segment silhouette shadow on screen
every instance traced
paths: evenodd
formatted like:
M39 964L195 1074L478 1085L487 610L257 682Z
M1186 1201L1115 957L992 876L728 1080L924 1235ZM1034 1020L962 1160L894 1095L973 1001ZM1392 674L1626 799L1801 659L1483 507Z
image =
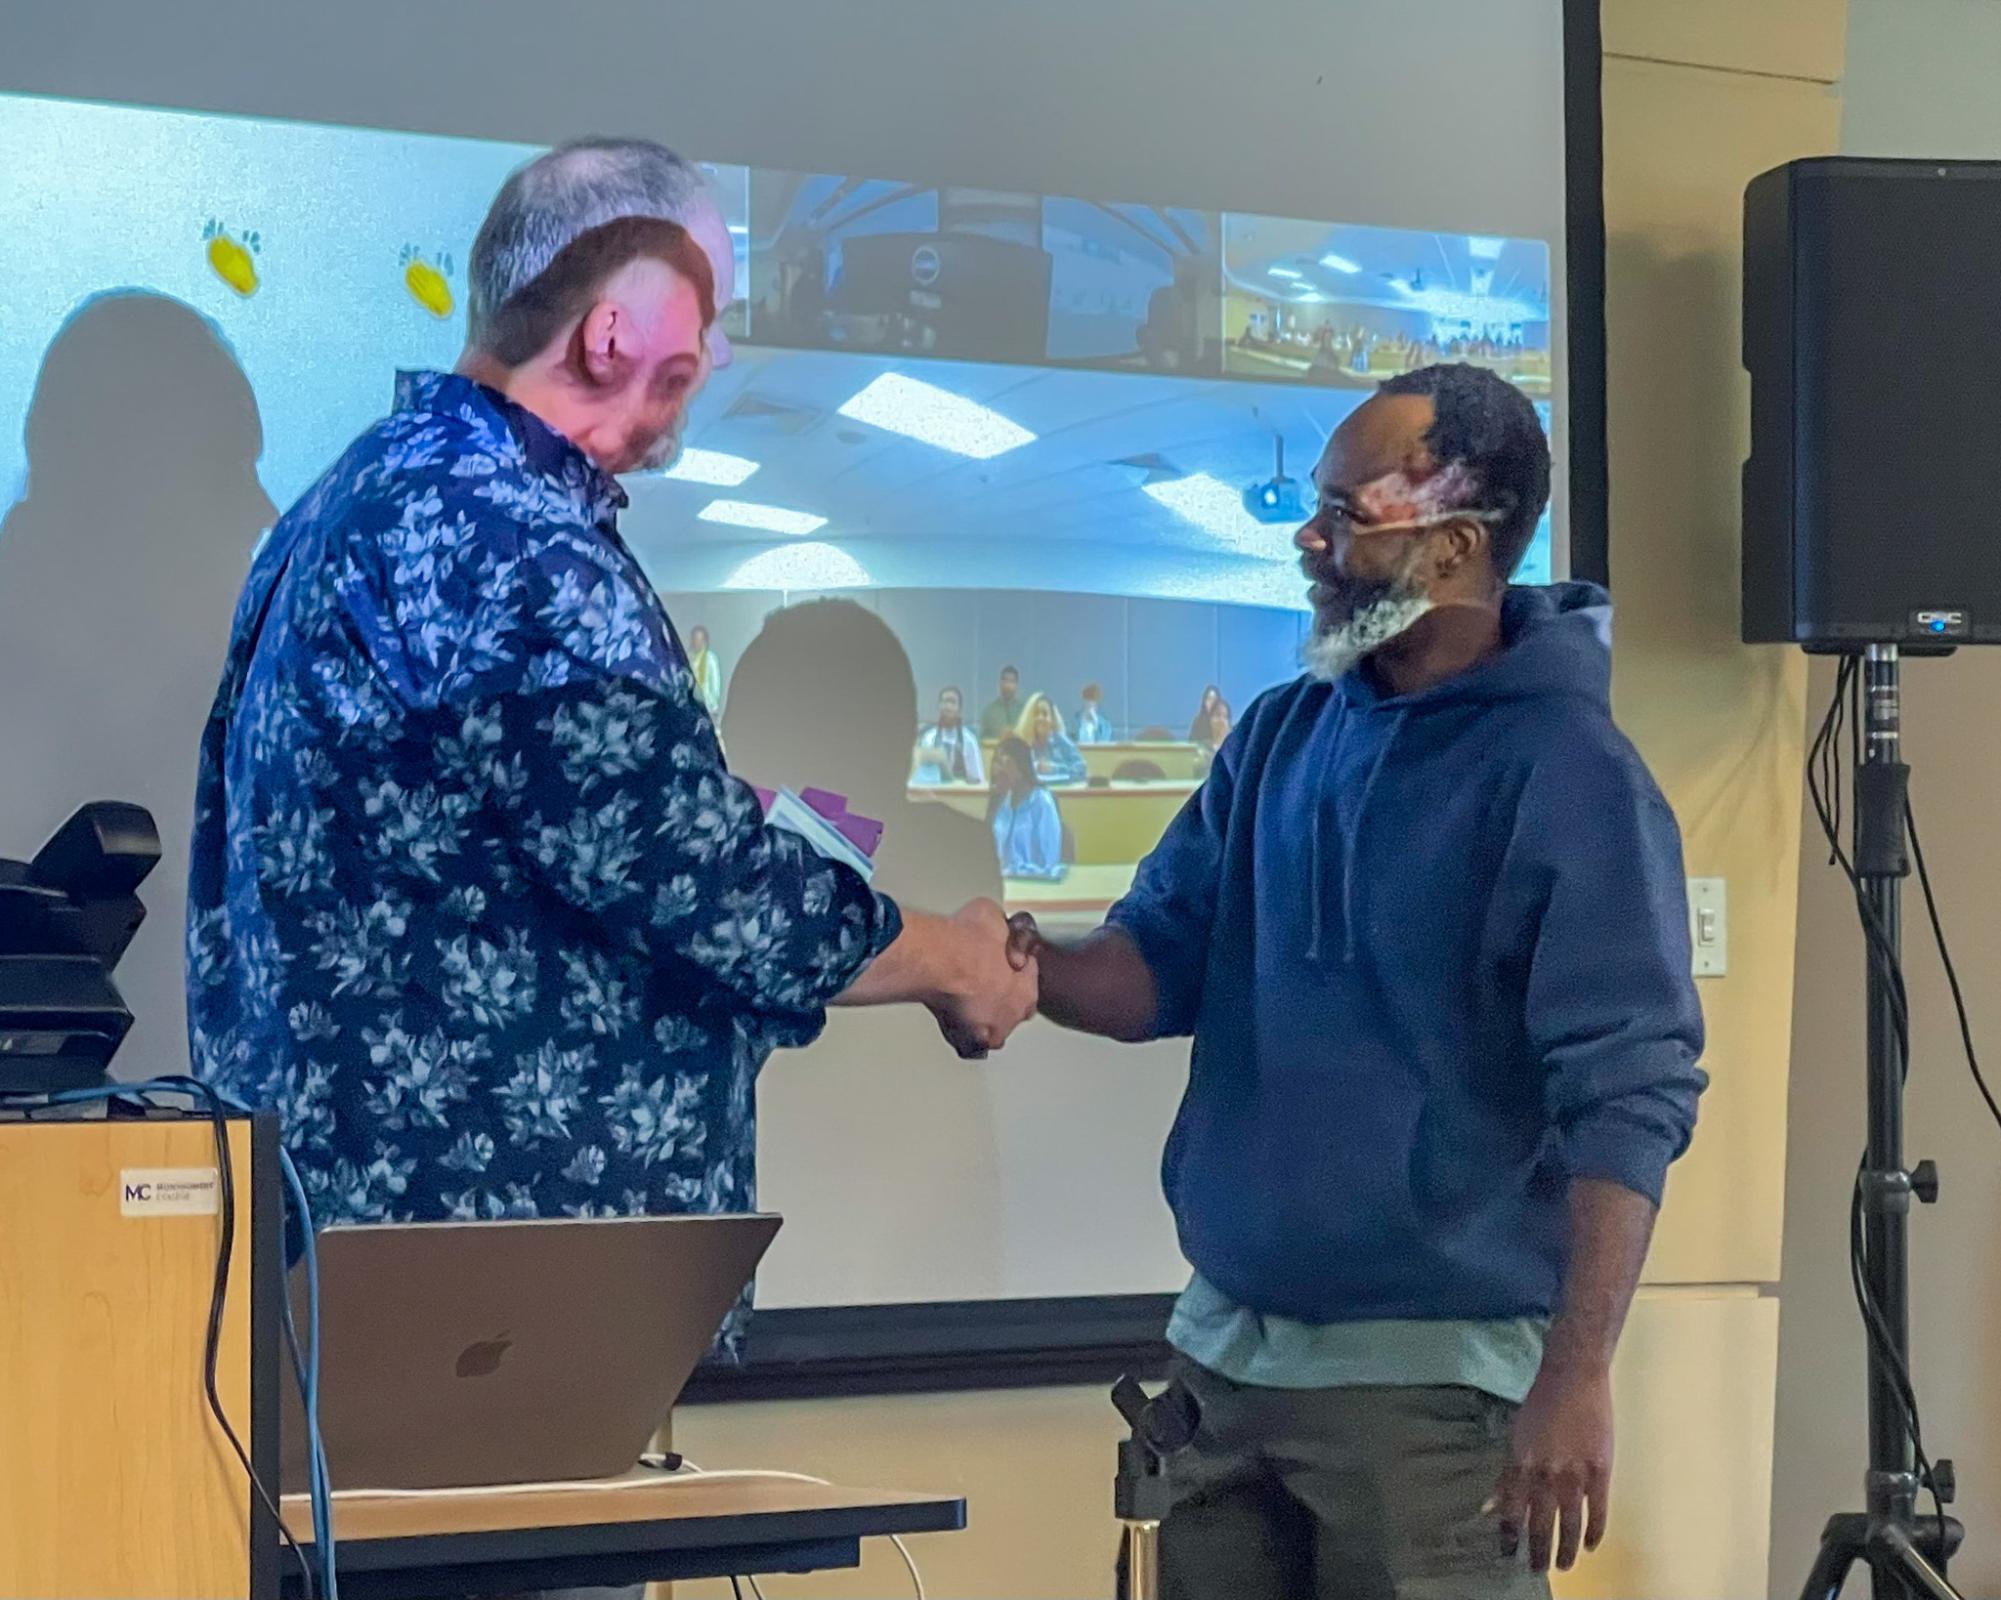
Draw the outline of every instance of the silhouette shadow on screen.
M233 607L259 533L277 518L256 473L264 435L253 389L219 331L191 307L155 293L116 290L85 301L62 326L46 352L26 418L26 492L0 522L0 741L9 775L0 789L0 838L44 836L83 801L112 793L140 803L158 819L164 855L148 899L153 914L121 971L120 982L137 1020L125 1058L136 1071L183 1071L186 1065L181 955L187 854L198 740L217 685Z
M952 1056L927 1013L908 1006L834 1013L824 1039L797 1057L781 1051L759 1085L760 1202L790 1214L787 1291L798 1304L848 1304L885 1275L929 1286L925 1298L958 1300L1010 1292L995 1101L1012 1056L969 1067ZM983 822L906 796L918 702L905 648L879 616L848 600L815 600L773 612L739 659L726 695L724 731L731 770L760 785L814 786L845 794L853 810L884 823L874 885L907 907L949 911L976 897L998 898L1001 887L992 836Z
M919 715L914 677L905 648L879 616L848 600L814 600L773 612L742 655L730 680L723 732L732 771L762 786L816 787L847 795L851 810L884 823L875 886L904 904L950 912L975 897L999 898L1001 886L992 836L984 824L937 803L910 801L906 788Z

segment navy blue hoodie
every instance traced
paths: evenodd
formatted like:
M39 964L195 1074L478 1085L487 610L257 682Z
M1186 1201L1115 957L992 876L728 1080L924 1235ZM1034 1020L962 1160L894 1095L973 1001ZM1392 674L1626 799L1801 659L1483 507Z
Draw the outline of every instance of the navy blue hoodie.
M1662 795L1610 716L1609 598L1593 585L1511 589L1503 608L1504 651L1473 671L1418 695L1383 697L1360 670L1332 686L1306 677L1261 696L1221 750L1209 779L1169 829L1110 918L1134 938L1158 983L1160 1035L1194 1034L1191 1077L1164 1159L1164 1182L1186 1256L1210 1285L1252 1311L1318 1323L1381 1318L1494 1318L1553 1313L1561 1290L1569 1178L1607 1178L1658 1201L1667 1166L1686 1147L1704 1082L1678 829Z

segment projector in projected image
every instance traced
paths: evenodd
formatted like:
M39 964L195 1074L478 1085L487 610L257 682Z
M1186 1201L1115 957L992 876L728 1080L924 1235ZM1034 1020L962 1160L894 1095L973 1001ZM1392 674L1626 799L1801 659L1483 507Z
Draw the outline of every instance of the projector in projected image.
M1242 493L1242 503L1247 514L1261 523L1300 523L1308 513L1306 496L1299 481L1286 475L1284 440L1283 435L1275 432L1273 436L1274 472L1268 480L1250 485Z
M1297 523L1305 520L1306 504L1304 492L1298 480L1280 475L1245 488L1242 499L1246 512L1258 521L1268 523Z

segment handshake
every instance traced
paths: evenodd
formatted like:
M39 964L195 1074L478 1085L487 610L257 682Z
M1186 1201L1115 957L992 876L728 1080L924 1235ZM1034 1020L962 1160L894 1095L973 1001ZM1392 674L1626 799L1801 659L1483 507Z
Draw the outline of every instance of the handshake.
M977 1060L1002 1047L1015 1029L1035 1015L1038 1003L1041 938L1031 917L1021 913L1010 921L997 903L978 899L941 923L940 984L926 1003L945 1038L963 1059Z

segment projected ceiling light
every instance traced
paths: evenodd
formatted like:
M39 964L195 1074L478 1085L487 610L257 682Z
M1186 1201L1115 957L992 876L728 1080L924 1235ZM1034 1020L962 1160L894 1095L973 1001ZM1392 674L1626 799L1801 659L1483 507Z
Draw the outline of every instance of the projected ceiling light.
M868 588L874 582L866 569L842 548L825 542L812 542L768 550L738 565L721 585L725 590L772 590Z
M1467 240L1468 254L1474 261L1497 261L1504 251L1506 242L1504 238L1481 236L1470 236Z
M686 448L675 463L661 475L667 479L717 487L738 487L759 469L760 462L723 452Z
M1296 281L1302 278L1303 274L1299 271L1288 267L1274 265L1267 268L1268 275L1277 278Z
M698 513L699 520L796 537L802 537L824 527L827 521L825 517L784 508L744 501L720 499L711 502Z
M1333 253L1327 253L1319 258L1320 265L1334 271L1348 275L1358 274L1361 270L1360 266L1347 258Z
M989 408L953 392L898 373L883 373L839 408L839 415L972 459L988 460L1036 440L1037 435Z
M1142 485L1142 491L1156 502L1229 547L1249 553L1275 554L1290 547L1290 531L1258 521L1245 510L1240 492L1204 471L1179 479Z

